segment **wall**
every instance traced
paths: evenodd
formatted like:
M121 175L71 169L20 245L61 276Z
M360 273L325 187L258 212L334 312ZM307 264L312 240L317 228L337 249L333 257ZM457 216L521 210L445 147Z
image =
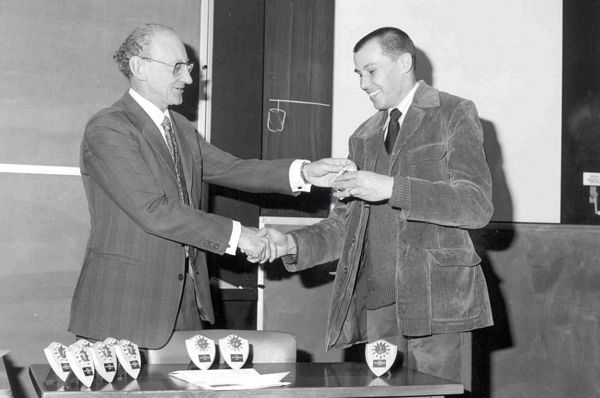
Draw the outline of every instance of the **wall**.
M417 47L417 77L442 90L474 101L484 126L486 154L497 161L493 170L495 221L560 223L561 151L562 27L562 0L507 0L503 1L481 0L341 0L336 2L334 69L333 155L346 157L348 137L361 122L374 112L371 102L360 89L352 58L352 48L359 39L370 31L383 26L395 26L407 31Z
M517 397L587 397L600 396L600 313L598 305L600 301L600 245L600 231L597 227L533 224L495 224L474 235L476 244L481 254L492 303L495 325L476 333L474 339L474 380L475 396L500 398Z
M200 3L195 0L175 0L167 2L160 0L100 0L90 1L64 0L48 1L26 0L5 0L0 3L0 121L0 169L6 171L6 164L54 166L64 167L57 169L42 169L56 174L0 173L0 338L0 350L10 350L7 358L16 396L31 394L26 365L44 362L43 348L53 341L71 344L75 337L66 331L72 294L79 271L89 230L89 217L81 180L77 173L80 141L86 121L92 114L120 98L127 88L127 83L112 60L112 55L132 28L141 23L158 22L176 27L195 58L198 52ZM194 120L197 107L198 93L198 69L195 70L196 88L188 91L182 111ZM12 167L16 172L23 168Z

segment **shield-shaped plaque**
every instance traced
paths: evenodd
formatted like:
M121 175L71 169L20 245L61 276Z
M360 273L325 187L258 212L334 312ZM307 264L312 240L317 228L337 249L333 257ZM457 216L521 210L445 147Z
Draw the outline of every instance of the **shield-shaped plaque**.
M197 368L201 370L205 370L209 369L214 361L216 352L216 346L213 340L201 335L196 335L186 340L186 347L188 355Z
M96 342L90 348L92 359L97 373L110 384L113 380L117 370L117 358L113 345L102 342Z
M219 350L226 363L233 369L240 369L245 363L248 357L249 351L249 344L247 340L234 334L231 334L219 340Z
M397 355L397 346L384 340L377 340L377 341L366 344L365 349L365 357L368 365L372 372L378 377L387 372L393 364Z
M141 357L139 349L137 345L128 340L123 339L118 341L114 347L116 355L123 368L133 379L137 379L141 368Z
M67 347L66 354L70 366L77 379L88 388L92 385L95 373L90 351L91 343L85 339L81 339Z
M66 346L57 342L53 342L44 349L45 355L49 364L56 375L60 379L65 382L71 370L66 354L67 348Z

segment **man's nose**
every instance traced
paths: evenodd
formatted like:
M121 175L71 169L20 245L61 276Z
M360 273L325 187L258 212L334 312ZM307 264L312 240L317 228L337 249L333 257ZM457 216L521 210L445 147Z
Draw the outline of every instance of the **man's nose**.
M190 72L187 68L184 68L184 70L180 77L181 81L185 83L186 84L191 84L193 81L193 79Z
M361 89L365 90L368 86L368 81L367 77L361 76L360 79L360 85Z

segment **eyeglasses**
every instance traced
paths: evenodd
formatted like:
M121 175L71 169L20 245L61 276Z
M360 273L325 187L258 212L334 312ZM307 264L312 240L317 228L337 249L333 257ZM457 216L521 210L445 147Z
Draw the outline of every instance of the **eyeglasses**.
M175 77L179 77L183 74L185 69L186 67L189 74L193 70L194 64L193 62L178 62L173 65L174 64L169 64L165 62L148 57L139 56L141 57L139 58L152 62L156 62L173 68L172 72Z

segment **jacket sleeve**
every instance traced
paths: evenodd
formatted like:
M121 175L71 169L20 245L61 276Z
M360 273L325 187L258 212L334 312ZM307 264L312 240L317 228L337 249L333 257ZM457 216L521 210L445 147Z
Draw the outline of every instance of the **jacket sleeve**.
M232 223L230 219L193 208L182 203L177 194L169 193L160 181L162 172L168 173L164 168L158 169L158 160L136 128L118 115L102 115L91 120L86 129L82 143L81 160L82 175L85 183L89 185L88 200L94 203L90 205L91 219L123 217L124 215L115 213L115 205L144 232L166 239L193 246L220 254L225 253L232 231ZM154 169L149 166L149 162L154 165Z
M297 248L297 255L293 258L288 258L283 261L285 266L288 271L293 272L309 268L336 260L340 258L346 239L346 233L348 219L351 209L358 201L343 201L337 200L328 217L313 225L289 232L296 242ZM349 142L350 153L349 158L354 160L355 146L354 144L355 140L354 135Z
M413 176L395 176L392 197L389 202L392 207L403 209L409 220L463 228L481 228L488 223L493 213L491 176L486 160L483 145L483 133L475 106L471 101L463 100L457 104L447 123L445 136L447 144L445 159L447 170L447 179L439 181L431 181Z
M289 175L289 169L293 159L260 160L254 159L240 159L208 143L198 135L203 159L203 181L210 183L248 192L264 192L294 195L300 194L292 192Z

